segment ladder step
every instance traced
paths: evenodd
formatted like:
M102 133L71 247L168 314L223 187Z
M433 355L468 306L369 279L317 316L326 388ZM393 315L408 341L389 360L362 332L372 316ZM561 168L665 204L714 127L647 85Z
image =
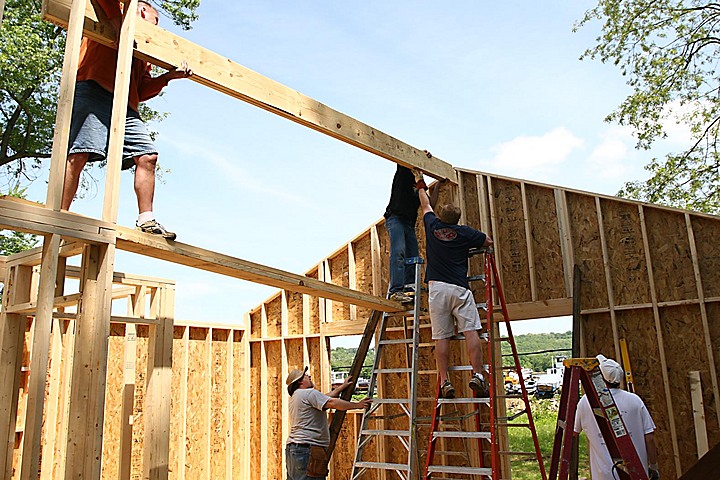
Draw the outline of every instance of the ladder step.
M404 430L373 430L367 429L369 430L364 430L359 434L364 435L389 436L401 437L409 437L411 432Z
M501 451L497 452L501 455L514 456L529 456L536 457L536 452L531 452L511 451Z
M472 366L468 365L469 366L452 366L447 369L450 371L473 371ZM432 374L436 374L438 370L432 369L434 370L419 370L418 373L421 374L425 375Z
M413 339L398 339L396 340L381 340L377 343L380 345L387 345L406 344L411 344L413 343Z
M409 465L407 464L386 463L380 462L373 462L364 461L360 462L355 462L354 466L357 468L378 469L385 470L398 470L406 472L409 472Z
M469 475L483 475L487 476L491 478L492 472L492 468L474 467L446 466L433 466L428 467L428 473L453 473Z
M509 339L509 337L497 337L493 339L497 342L508 341Z
M467 279L469 282L474 281L480 280L484 282L486 278L486 275L484 274L480 274L478 275L468 276Z
M410 402L410 398L372 398L372 403L377 404L406 404Z
M433 439L438 438L480 438L489 440L491 437L491 432L475 432L453 431L434 431L433 434Z
M381 369L377 369L373 370L373 373L387 374L388 373L412 373L414 369L410 368L379 368Z
M528 428L531 426L528 424L524 424L506 423L498 422L496 425L499 427L523 427Z
M458 398L448 399L442 398L437 400L437 404L476 404L478 403L489 404L490 400L489 398Z

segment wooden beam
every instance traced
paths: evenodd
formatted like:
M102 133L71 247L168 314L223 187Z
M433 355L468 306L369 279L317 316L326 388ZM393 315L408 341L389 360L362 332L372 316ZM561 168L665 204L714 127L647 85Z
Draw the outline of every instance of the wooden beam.
M136 26L136 56L164 68L179 66L183 60L189 60L193 73L191 79L206 86L364 150L409 168L418 168L432 177L439 179L447 178L453 183L457 182L456 172L450 164L435 157L428 158L422 148L418 149L294 90L172 33L146 22L138 22ZM63 27L67 25L71 0L44 0L44 19ZM110 46L114 40L110 30L97 23L97 15L88 7L84 35Z
M708 452L708 441L704 409L703 397L701 379L699 371L689 371L688 376L692 405L692 409L697 448L698 458L700 458Z
M607 241L605 235L604 223L600 198L595 196L595 202L598 225L598 231L600 239L605 278L606 282L607 297L607 301L610 311L611 325L613 337L613 342L615 353L614 358L621 358L618 328L615 310L615 302L610 263Z
M402 311L402 306L396 302L321 281L308 277L284 271L178 242L172 242L125 227L117 226L117 248L123 250L236 278L320 297L388 312Z
M17 253L6 257L6 263L8 267L15 265L21 265L36 266L41 264L42 254L42 247L37 247L32 249ZM65 242L61 244L59 255L60 257L67 258L81 254L83 249L83 243L79 242ZM65 272L68 272L74 267L68 266Z
M43 413L45 397L53 306L55 295L60 243L60 235L47 235L43 243L43 258L41 270L41 278L37 301L37 311L34 323L34 329L31 352L31 368L29 382L25 432L23 436L23 453L20 474L20 480L28 480L37 477L40 464L41 443L43 420Z
M80 215L63 211L54 211L38 203L19 202L9 197L0 197L0 229L5 229L41 235L56 234L68 239L78 239L86 242L99 243L108 243L113 241L112 231L107 231L102 228L108 226L102 222Z

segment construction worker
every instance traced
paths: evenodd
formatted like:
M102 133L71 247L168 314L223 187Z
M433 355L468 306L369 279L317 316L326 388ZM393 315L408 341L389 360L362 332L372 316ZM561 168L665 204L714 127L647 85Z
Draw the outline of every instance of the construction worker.
M619 411L626 428L631 438L636 451L650 480L659 480L660 476L657 463L657 455L654 434L656 427L643 401L636 394L624 391L620 387L625 374L622 368L617 362L602 355L596 356L600 363L600 369ZM578 403L575 420L574 431L577 436L584 430L588 438L591 474L593 480L618 480L621 474L617 473L586 395Z
M479 334L482 326L478 310L467 280L469 251L472 248L491 246L493 242L486 234L468 226L458 225L461 212L457 206L450 204L441 205L436 216L431 205L436 205L438 188L434 189L432 202L428 195L422 173L414 170L426 235L426 252L427 260L426 279L429 285L428 301L432 327L432 338L436 341L435 354L441 389L441 395L445 398L455 398L455 389L448 377L448 362L450 346L450 337L454 336L456 323L458 332L463 334L467 343L467 349L474 372L469 384L479 397L489 396L489 388L483 374L483 358L482 351L484 339Z
M420 204L417 190L415 186L415 179L411 170L398 164L393 180L390 199L384 214L385 220L385 227L388 233L390 241L390 249L389 262L390 268L389 299L402 303L410 303L414 299L405 292L405 285L415 282L415 266L405 264L406 259L418 256L418 245L415 230L418 208Z
M286 458L287 480L321 479L327 477L327 462L326 450L330 441L329 427L325 410L332 409L345 411L352 409L366 409L373 401L367 397L357 402L346 401L336 397L353 383L350 376L342 384L326 395L315 389L310 375L307 374L308 366L304 370L294 369L290 371L286 380L287 390L290 396L289 405L289 433L286 444Z
M85 163L106 159L107 154L117 58L117 51L84 37L81 47L70 132L69 147L61 205L62 209L69 210L77 190ZM186 63L157 77L150 76L150 65L145 61L133 59L124 139L122 169L127 169L136 166L134 184L139 212L136 227L143 232L160 235L171 240L176 239L176 234L165 229L154 217L153 204L155 185L155 171L158 154L149 133L138 112L139 103L158 95L170 80L190 77L192 72ZM97 0L99 4L118 34L120 29L122 12L119 2L112 0ZM150 3L140 0L136 14L149 23L158 24L158 12Z

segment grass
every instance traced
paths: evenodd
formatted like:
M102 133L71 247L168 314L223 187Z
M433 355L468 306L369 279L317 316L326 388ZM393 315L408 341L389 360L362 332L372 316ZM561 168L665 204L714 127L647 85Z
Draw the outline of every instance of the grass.
M531 402L533 417L546 471L549 472L556 425L559 396L553 399L541 400L533 398ZM512 480L537 480L541 478L536 458L524 458L519 457L511 459ZM535 448L529 428L509 428L510 451L534 452ZM582 435L580 443L579 452L579 478L585 477L589 478L589 468L588 449L586 437ZM521 415L511 423L527 423L527 415ZM513 410L508 407L508 415Z

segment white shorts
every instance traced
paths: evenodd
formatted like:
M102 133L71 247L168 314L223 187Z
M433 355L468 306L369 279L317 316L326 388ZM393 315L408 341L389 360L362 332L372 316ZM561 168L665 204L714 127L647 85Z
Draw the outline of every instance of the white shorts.
M459 286L438 281L430 281L428 298L432 329L432 338L436 340L449 338L455 335L455 322L457 322L457 330L459 334L468 331L478 331L482 329L481 321L472 292L468 289Z

